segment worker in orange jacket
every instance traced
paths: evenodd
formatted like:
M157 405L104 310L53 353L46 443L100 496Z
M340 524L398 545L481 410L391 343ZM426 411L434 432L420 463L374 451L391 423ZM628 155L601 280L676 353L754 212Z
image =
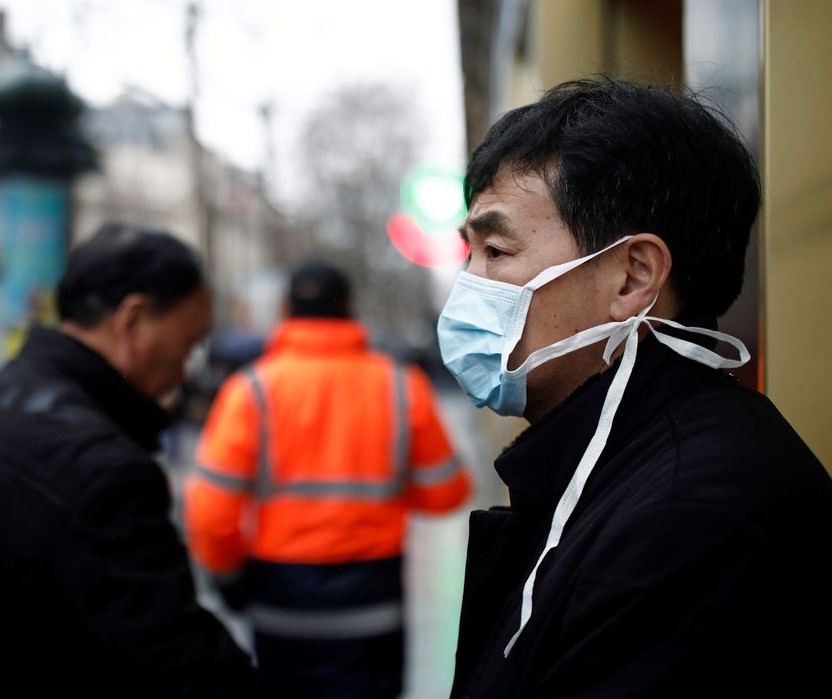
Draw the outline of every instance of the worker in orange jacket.
M291 697L394 698L402 692L404 667L402 560L408 512L447 513L466 503L473 486L469 470L458 460L441 421L427 375L420 369L369 349L366 328L351 316L349 280L339 269L315 259L297 268L291 277L284 321L275 329L260 360L225 380L211 408L197 447L198 466L185 487L184 512L187 537L195 562L209 573L228 603L250 620L263 691Z

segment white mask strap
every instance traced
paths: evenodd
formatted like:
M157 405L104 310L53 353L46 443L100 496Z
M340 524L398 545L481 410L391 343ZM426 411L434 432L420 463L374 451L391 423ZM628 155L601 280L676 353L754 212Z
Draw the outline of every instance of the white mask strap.
M577 503L586 481L605 446L612 424L614 416L622 397L634 365L638 343L637 322L632 324L626 339L625 349L621 364L612 382L605 398L597 428L555 509L550 530L545 546L524 586L522 598L520 626L508 643L504 650L504 658L508 655L532 614L532 598L537 570L547 553L558 545L564 528Z
M624 236L606 247L591 254L564 263L546 268L522 287L515 287L519 292L517 302L516 312L506 333L506 339L501 360L501 371L506 371L509 356L516 346L522 336L525 326L528 311L533 293L538 289L588 261L634 236Z
M649 324L650 329L657 340L677 353L712 368L723 369L737 368L747 363L750 358L750 354L744 343L739 339L725 333L705 328L685 326L673 321L647 316L645 320L657 321L665 325L693 333L704 335L733 346L738 351L739 359L733 359L724 357L700 345L661 333L661 327L656 328Z
M619 239L602 249L588 255L560 264L545 269L523 286L532 290L536 290L548 283L595 257L615 247L634 236L628 235Z
M628 337L633 327L637 327L643 321L655 302L655 298L650 305L637 315L621 321L612 321L596 326L588 328L553 344L539 349L531 353L520 366L513 370L505 370L508 357L503 357L504 370L508 375L515 376L521 374L527 374L533 369L551 359L562 356L600 341L609 338L604 355L605 362L609 365L611 353Z
M633 369L638 349L638 327L645 322L658 341L683 356L713 368L735 368L748 362L750 354L742 341L730 335L705 328L687 327L675 322L646 315L655 301L636 316L621 322L610 323L578 333L567 341L583 336L581 340L570 344L563 342L556 345L569 344L569 351L591 344L608 335L609 339L605 348L604 359L608 365L614 350L624 341L625 347L621 362L607 392L596 429L580 461L556 507L545 546L523 588L519 627L503 650L506 658L532 615L534 585L537 571L547 553L558 545L564 528L576 505L586 482L605 446L617 411ZM725 358L697 344L663 334L654 329L650 321L657 321L676 328L708 336L732 345L739 353L740 358L736 360ZM537 353L533 353L516 372L533 368L526 366ZM550 354L533 365L564 353L559 347L556 354Z

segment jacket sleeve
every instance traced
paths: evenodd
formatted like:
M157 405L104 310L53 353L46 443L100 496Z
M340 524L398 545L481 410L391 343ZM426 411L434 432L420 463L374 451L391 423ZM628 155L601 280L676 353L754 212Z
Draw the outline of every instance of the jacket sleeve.
M246 533L243 526L247 511L251 504L258 463L258 410L250 381L244 374L234 374L222 385L208 415L197 444L195 469L186 482L183 499L183 514L188 543L195 562L209 573L221 589L234 581L241 572L246 561L247 549Z
M411 430L409 452L409 474L407 496L409 506L416 511L432 514L447 513L463 505L470 498L473 486L469 467L456 454L442 420L429 378L420 368L414 366L408 369L406 388L408 397L408 416Z
M68 522L54 560L55 576L62 581L61 592L72 626L81 630L77 643L100 649L98 653L78 656L80 662L89 666L73 668L80 676L101 674L121 680L124 696L207 697L251 697L253 672L249 658L236 644L224 625L198 603L186 549L170 517L170 494L164 473L154 462L108 463L106 468L98 469L84 486L82 502Z

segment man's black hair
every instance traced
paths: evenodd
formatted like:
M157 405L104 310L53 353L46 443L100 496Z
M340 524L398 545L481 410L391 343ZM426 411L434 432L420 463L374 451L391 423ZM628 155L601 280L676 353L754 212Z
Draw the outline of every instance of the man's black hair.
M468 162L464 188L467 206L484 189L492 185L502 165L515 174L539 174L545 178L554 205L584 255L594 252L624 235L651 231L665 241L672 255L671 283L686 317L719 317L730 307L742 289L747 244L760 204L760 182L755 162L731 122L717 106L692 93L676 94L667 86L642 84L604 76L565 82L546 92L537 102L507 112L491 128Z
M80 242L71 249L66 267L57 289L57 304L60 318L88 328L96 325L107 315L115 310L127 295L137 293L147 296L155 313L164 313L205 284L202 263L196 251L167 231L117 222L104 223L91 237Z
M341 270L321 259L311 259L297 266L291 274L289 293L290 315L294 317L349 318L351 313L350 305L351 287L349 279Z

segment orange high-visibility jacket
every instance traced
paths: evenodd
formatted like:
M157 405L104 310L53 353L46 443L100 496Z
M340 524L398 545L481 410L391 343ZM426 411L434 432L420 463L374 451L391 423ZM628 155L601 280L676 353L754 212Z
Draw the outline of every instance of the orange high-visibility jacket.
M184 515L191 550L197 563L215 575L235 574L249 558L278 563L319 564L370 560L401 555L408 512L445 513L460 506L468 499L472 485L469 471L457 458L441 421L427 375L416 366L402 366L386 355L369 351L365 327L353 320L303 318L284 321L273 335L263 356L248 369L231 376L221 387L209 413L197 446L197 468L186 483Z

